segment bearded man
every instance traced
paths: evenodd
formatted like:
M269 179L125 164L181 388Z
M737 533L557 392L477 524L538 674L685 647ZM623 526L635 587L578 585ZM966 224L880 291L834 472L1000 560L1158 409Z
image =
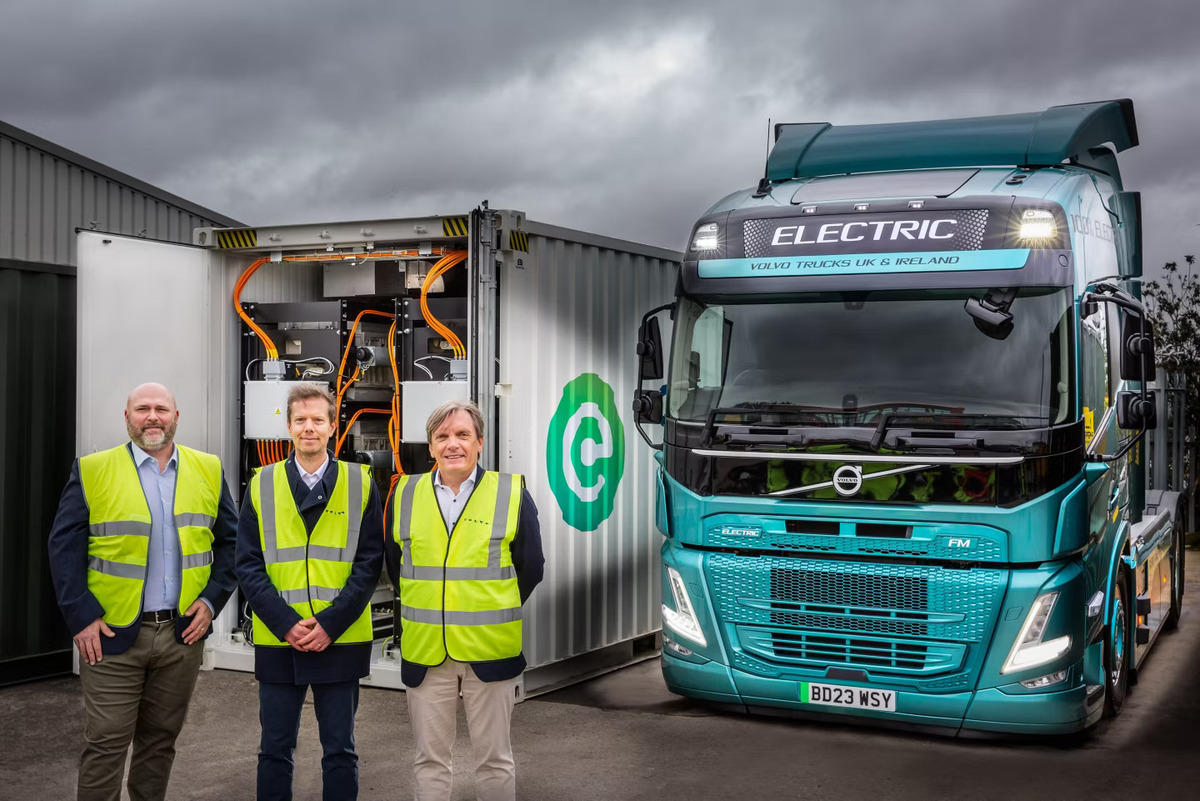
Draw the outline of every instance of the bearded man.
M136 387L127 398L125 420L130 442L79 458L73 466L47 543L57 599L78 650L85 719L85 744L79 767L77 798L83 801L119 801L127 754L132 744L128 789L132 801L160 800L165 797L175 749L203 657L203 639L235 587L234 568L237 515L218 457L174 444L179 415L173 394L161 384L149 383Z

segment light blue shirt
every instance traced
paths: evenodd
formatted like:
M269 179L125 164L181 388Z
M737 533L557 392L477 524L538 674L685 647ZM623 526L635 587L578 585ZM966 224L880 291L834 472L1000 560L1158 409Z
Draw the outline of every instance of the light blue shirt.
M439 469L434 471L433 482L440 509L447 527L447 532L452 532L459 518L475 484L478 473L478 467L470 476L463 480L457 495L452 488L442 483Z
M143 602L143 611L174 609L179 602L181 581L181 565L180 542L174 519L174 497L177 475L178 451L175 447L165 469L160 471L157 459L130 442L132 452L145 498L151 514L151 525L147 561L147 570ZM212 604L202 598L211 609ZM183 614L187 610L181 609L178 613Z

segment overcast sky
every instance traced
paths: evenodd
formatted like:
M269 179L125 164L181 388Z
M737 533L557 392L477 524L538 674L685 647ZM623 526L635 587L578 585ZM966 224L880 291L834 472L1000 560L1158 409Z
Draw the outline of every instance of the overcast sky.
M1143 191L1147 268L1200 251L1200 7L1194 0L787 1L655 2L532 0L409 3L402 0L249 0L178 3L156 0L0 0L0 119L223 214L254 225L464 213L486 198L493 208L519 208L537 220L680 249L695 218L720 196L756 183L763 166L768 120L852 124L1040 111L1052 105L1125 97L1134 99L1141 145L1122 156L1126 188Z

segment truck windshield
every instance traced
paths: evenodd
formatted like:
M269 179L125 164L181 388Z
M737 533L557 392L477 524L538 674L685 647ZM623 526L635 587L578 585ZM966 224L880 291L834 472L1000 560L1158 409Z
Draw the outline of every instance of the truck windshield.
M828 293L781 302L710 303L685 297L679 300L669 373L668 413L677 420L704 421L713 410L768 408L778 412L793 408L811 425L874 425L881 414L931 416L941 414L972 428L1039 428L1069 421L1073 407L1071 296L1065 288L1021 288L1008 309L1012 316L1012 332L1000 340L981 331L964 308L966 299L986 297L989 287L976 290Z

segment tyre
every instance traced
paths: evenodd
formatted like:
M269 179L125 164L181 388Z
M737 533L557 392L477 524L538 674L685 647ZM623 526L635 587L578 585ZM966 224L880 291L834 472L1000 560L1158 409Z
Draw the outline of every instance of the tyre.
M1175 629L1178 625L1182 609L1185 578L1184 534L1181 515L1183 510L1177 507L1175 511L1173 538L1169 557L1171 564L1171 594L1170 608L1164 623L1166 630Z
M1104 717L1114 717L1120 713L1129 687L1130 668L1133 657L1132 634L1133 609L1130 603L1130 585L1128 568L1121 566L1114 587L1111 618L1107 627L1104 645L1104 668L1105 686Z

